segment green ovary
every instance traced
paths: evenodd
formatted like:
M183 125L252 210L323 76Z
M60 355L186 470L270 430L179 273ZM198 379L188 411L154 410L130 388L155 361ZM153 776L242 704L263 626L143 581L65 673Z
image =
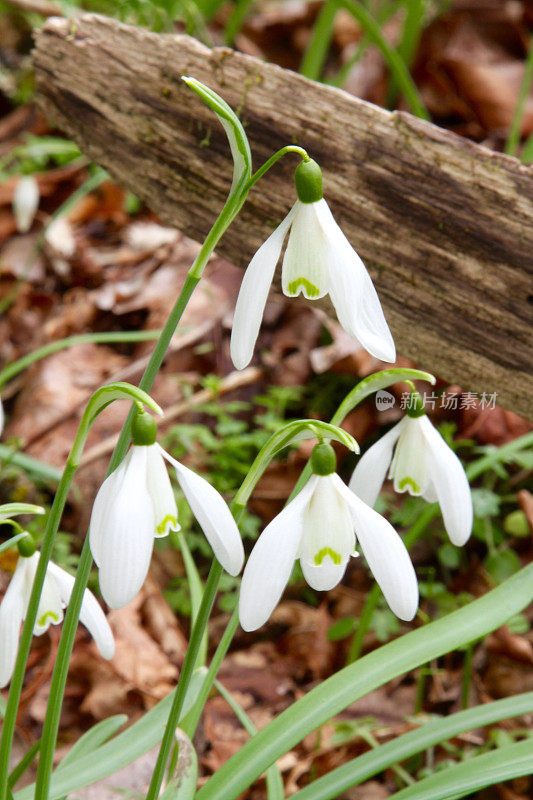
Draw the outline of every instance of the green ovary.
M307 279L301 276L288 284L288 289L291 295L297 295L301 286L304 289L308 297L311 298L318 297L320 293L318 288Z
M158 536L162 536L166 535L168 529L172 528L173 529L177 529L177 519L173 516L169 514L165 516L163 520L157 525L156 529L156 533Z
M325 557L329 556L335 565L340 565L342 560L340 554L336 552L331 548L326 546L321 549L320 551L315 554L314 559L315 565L317 566L321 565Z
M420 487L412 477L406 476L399 482L398 487L398 491L403 491L409 485L415 493L420 493Z
M55 613L51 611L48 611L39 617L37 622L39 627L44 627L47 623L49 621L56 624L60 622L59 616Z

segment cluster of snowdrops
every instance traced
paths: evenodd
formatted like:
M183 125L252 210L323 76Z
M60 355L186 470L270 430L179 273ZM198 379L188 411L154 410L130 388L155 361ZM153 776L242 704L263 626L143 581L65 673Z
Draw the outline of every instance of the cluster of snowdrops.
M174 470L178 483L220 566L232 576L242 575L239 600L239 621L246 631L256 630L267 621L280 599L298 559L307 584L319 591L330 590L341 581L351 558L363 554L392 611L402 620L413 620L418 608L417 578L406 547L392 525L373 508L387 474L397 492L407 492L439 504L447 533L454 545L462 546L470 535L473 515L469 484L462 465L426 415L423 403L414 386L406 416L361 456L347 486L336 473L336 456L330 440L335 439L358 452L357 444L344 431L310 421L283 445L314 435L317 441L310 459L310 471L296 495L261 533L246 562L235 511L207 480L166 453L156 441L156 422L145 406L158 409L142 391L131 388L120 396L134 399L127 430L132 442L128 452L103 483L94 502L88 535L92 556L97 566L102 597L110 608L119 609L135 598L147 576L155 539L180 529L176 501L166 465ZM245 272L236 305L231 338L231 355L236 368L243 369L251 360L269 290L286 239L282 265L282 292L291 298L301 294L310 301L329 295L342 327L379 360L395 362L395 346L377 294L365 266L337 224L323 196L321 167L300 147L286 147L281 155L291 152L301 156L294 177L297 198L291 210L256 253ZM21 626L27 616L41 556L34 540L15 520L16 514L42 511L13 503L0 509L0 520L14 527L13 546L18 548L18 561L0 607L0 687L10 683L17 661ZM188 78L187 82L217 114L229 137L235 164L234 181L225 212L229 225L255 180L250 172L248 140L230 108L203 85ZM34 601L33 635L39 635L61 621L73 593L74 577L50 561L42 563L40 595ZM103 658L110 659L114 653L114 638L101 605L87 588L83 588L79 618L90 632ZM194 276L199 281L203 267L201 263ZM4 414L0 404L0 433Z

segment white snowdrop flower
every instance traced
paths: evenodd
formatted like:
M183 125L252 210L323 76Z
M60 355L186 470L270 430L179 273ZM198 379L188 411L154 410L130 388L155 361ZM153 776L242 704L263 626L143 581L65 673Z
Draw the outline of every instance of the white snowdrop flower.
M295 176L298 199L286 217L255 254L244 275L236 305L231 336L231 356L236 369L243 369L250 361L258 334L268 294L285 237L290 233L282 267L282 290L285 295L293 297L301 293L308 299L317 299L329 294L340 323L348 334L358 339L371 354L387 362L395 362L395 346L373 283L363 263L335 221L327 204L322 195L322 176L318 164L311 160L298 165Z
M29 175L23 177L18 181L14 192L12 205L17 229L20 233L25 233L29 231L32 225L39 203L39 189L38 184L33 176Z
M5 686L11 680L18 650L20 627L26 616L31 592L40 553L36 552L28 558L20 556L14 573L0 606L0 687ZM57 625L63 620L63 610L69 603L75 578L52 562L49 562L41 596L33 634L38 636L46 632L51 624ZM114 656L114 638L103 611L92 593L87 589L84 594L80 615L80 619L92 636L101 655L108 660Z
M408 553L401 539L389 522L354 495L335 472L335 455L330 445L321 444L316 446L312 456L313 475L301 491L263 531L253 549L244 571L239 600L239 616L243 629L249 631L257 629L266 622L279 600L290 577L295 560L299 559L305 579L311 587L317 590L329 590L341 581L350 557L359 554L354 550L357 541L392 611L402 620L412 620L418 607L418 586L415 572Z
M175 460L155 442L156 432L155 423L148 413L135 415L132 427L133 445L121 464L102 484L94 503L90 524L90 544L92 553L99 570L100 589L105 600L113 608L121 608L133 599L140 590L148 572L155 538L166 536L172 530L179 530L177 506L163 458L167 459L175 468L178 481L189 504L222 566L233 576L240 572L244 558L243 546L237 526L226 503L217 491L205 480Z
M454 545L463 546L471 534L473 519L473 508L470 487L463 467L459 459L432 424L424 412L421 400L416 398L412 409L407 409L407 415L365 453L358 463L349 484L353 492L370 506L374 505L389 468L389 478L393 480L395 491L423 497L427 502L439 502L447 533Z

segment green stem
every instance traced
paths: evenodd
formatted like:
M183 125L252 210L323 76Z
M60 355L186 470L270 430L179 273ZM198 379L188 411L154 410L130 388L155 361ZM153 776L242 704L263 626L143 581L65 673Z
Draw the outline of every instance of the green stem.
M414 707L414 712L416 716L422 712L425 694L425 690L429 669L429 665L425 664L419 668L418 675Z
M402 32L401 40L398 46L397 51L407 68L410 70L413 62L420 38L424 20L426 0L409 0L406 4L406 14ZM394 106L399 88L395 75L391 75L391 80L387 95L386 105L389 109Z
M223 569L218 561L214 559L209 574L196 622L193 628L189 644L181 672L177 689L175 693L163 736L159 753L152 777L146 800L157 800L164 776L166 767L174 739L175 732L183 706L186 693L196 662L201 645L203 636L215 599L218 586Z
M287 145L280 149L265 162L249 179L245 186L244 191L246 195L256 182L281 158L288 154L292 153L300 155L303 161L307 162L310 161L310 157L305 149L295 145Z
M193 708L188 716L187 723L183 725L184 732L192 739L202 713L203 708L207 700L223 660L228 650L239 624L239 618L238 607L236 607L233 612L219 644L212 659L197 699Z
M41 545L40 555L33 583L21 637L7 704L0 746L0 800L7 798L7 775L17 714L27 661L29 653L41 595L48 566L52 554L55 538L70 489L91 425L100 411L115 399L127 397L141 398L155 410L161 410L148 396L128 384L116 383L97 390L92 396L86 407L56 492Z
M41 551L23 628L7 703L0 745L0 800L8 800L8 788L7 783L10 757L18 707L22 688L27 660L29 653L42 590L49 561L53 550L55 535L57 531L73 478L77 468L76 464L68 460L54 499L45 533L41 546Z
M65 616L62 633L52 679L50 695L43 727L41 754L39 761L35 794L36 800L47 800L53 764L53 758L59 723L60 713L73 646L84 594L92 565L92 557L89 544L89 537L86 535L70 600ZM140 390L149 391L160 367L169 344L189 299L199 280L189 272L177 301L154 349L152 356L139 385ZM130 422L136 406L133 404L111 458L108 474L116 468L124 456L130 440ZM198 263L199 255L194 263Z
M66 348L88 343L114 343L146 341L158 338L161 333L159 330L151 331L134 331L91 333L72 336L51 342L27 354L16 361L9 364L0 371L0 389L12 378L34 363L56 352Z

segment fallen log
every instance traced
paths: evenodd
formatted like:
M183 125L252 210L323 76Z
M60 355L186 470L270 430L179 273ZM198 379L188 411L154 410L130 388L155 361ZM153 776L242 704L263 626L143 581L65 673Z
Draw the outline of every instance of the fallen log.
M523 414L531 413L532 390L530 329L533 294L531 279L533 256L533 171L512 158L496 153L403 112L389 112L334 88L317 84L291 72L225 48L210 49L185 35L159 35L95 15L82 15L73 20L51 18L37 35L34 55L38 98L48 116L77 142L82 150L145 201L162 219L201 241L224 202L232 170L226 137L214 116L181 81L181 75L192 75L222 95L240 114L251 143L255 169L284 144L298 143L320 162L324 172L325 194L344 231L366 263L375 282L400 352L466 390L497 393L499 403ZM290 156L277 165L251 193L241 215L222 240L218 252L242 267L295 200L292 176L296 161Z

